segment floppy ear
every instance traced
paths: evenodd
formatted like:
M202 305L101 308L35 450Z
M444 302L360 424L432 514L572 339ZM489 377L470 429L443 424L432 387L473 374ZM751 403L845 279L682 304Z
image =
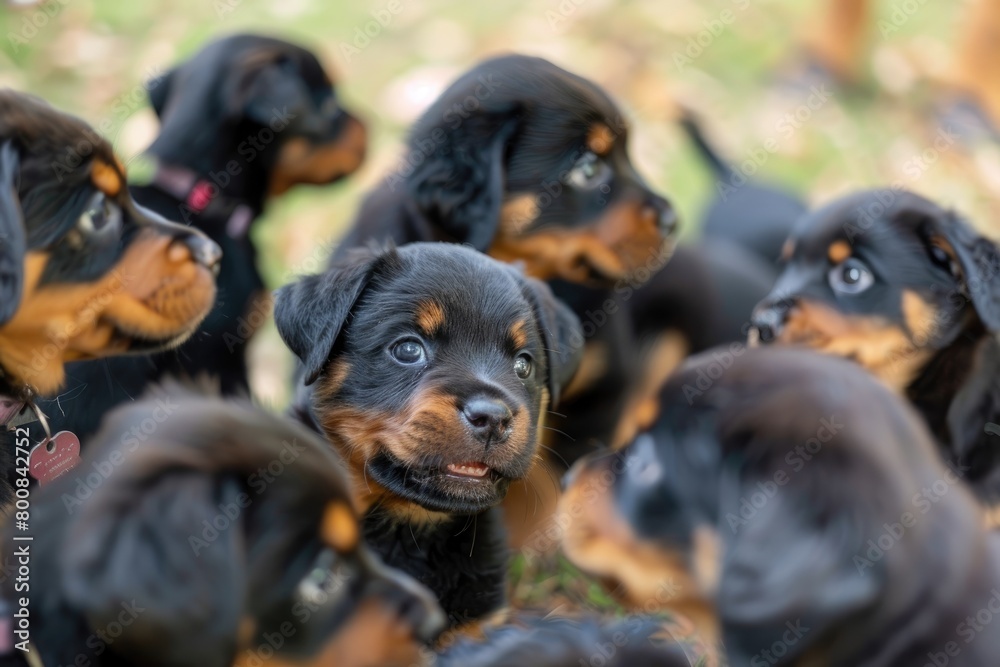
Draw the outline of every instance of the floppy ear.
M158 117L162 120L165 107L172 92L172 87L176 77L176 67L163 74L148 80L145 86L151 105Z
M332 266L323 273L307 277L278 289L275 294L274 317L279 334L285 343L305 365L305 386L314 383L321 373L332 351L349 314L371 278L382 268L399 261L397 252L391 248L382 252L372 249L360 248L346 256L344 263Z
M244 66L244 71L238 76L228 79L224 91L224 97L227 113L234 118L247 118L260 125L268 125L276 120L289 119L293 123L306 121L309 105L308 92L299 75L291 69L283 66L279 60L262 66L258 63L249 63Z
M960 267L966 293L984 326L993 333L1000 333L1000 247L992 241L978 234L972 226L953 213L945 212L941 215L931 216L927 232L930 241L943 243Z
M0 326L10 320L19 308L23 286L23 263L27 248L26 232L17 194L16 181L19 163L18 156L11 142L7 141L0 149Z
M484 118L470 117L453 129L445 130L435 125L428 136L415 136L410 140L411 153L423 153L426 146L434 147L432 154L426 155L407 182L410 194L420 211L454 238L456 242L468 244L480 251L486 251L497 232L505 190L505 155L507 146L520 121L511 113L501 120L492 116ZM443 143L435 142L436 132L443 132Z
M849 515L823 519L823 507L815 504L835 501L820 497L814 491L823 486L807 479L797 479L768 499L752 518L740 521L740 498L748 498L759 491L753 479L744 481L726 495L731 499L719 517L737 517L737 523L724 519L720 529L725 545L717 602L724 643L732 665L754 664L751 658L786 635L787 660L792 662L807 649L808 641L800 641L806 628L810 638L819 639L830 629L874 602L883 588L885 559L874 562L870 569L859 570L856 557L865 553L862 527L855 525L856 518Z
M987 340L976 352L969 377L965 380L948 409L947 422L953 448L961 463L970 466L976 470L1000 470L1000 438L986 431L987 424L997 420L996 415L1000 414L1000 385L996 381L1000 374L1000 336Z
M571 309L555 297L547 284L541 281L518 274L524 284L523 291L533 308L543 340L548 371L547 380L551 404L558 405L562 388L568 384L577 370L583 354L583 338L580 321Z
M240 518L226 528L207 535L204 520L218 515L220 507L236 506L241 489L235 479L211 477L200 471L163 477L152 489L144 490L140 502L121 496L101 502L82 502L77 519L71 523L60 562L61 583L70 604L81 611L92 628L107 628L116 622L126 629L115 641L115 647L135 657L137 663L182 667L193 664L228 666L235 652L241 617L246 606L246 555Z

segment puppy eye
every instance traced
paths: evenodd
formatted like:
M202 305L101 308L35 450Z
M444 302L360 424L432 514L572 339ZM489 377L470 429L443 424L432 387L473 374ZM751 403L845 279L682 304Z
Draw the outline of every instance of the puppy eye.
M517 376L522 379L527 379L531 374L533 366L531 358L526 354L521 354L516 357L514 363L514 371Z
M117 205L107 199L102 193L98 193L90 201L86 209L77 220L77 229L89 236L109 234L117 231L121 225L121 211Z
M314 607L325 606L336 606L350 589L356 574L356 564L351 558L337 555L327 548L317 558L311 571L300 582L297 589L298 597Z
M588 189L594 187L604 179L608 169L607 165L595 154L591 152L585 152L577 161L566 177L566 182L571 186L582 189Z
M960 270L950 255L942 248L932 244L929 251L933 263L947 271L953 276L960 276Z
M411 339L396 342L391 349L391 354L396 361L405 365L411 365L424 362L426 359L426 351L423 345L418 341Z
M857 258L851 257L831 269L828 275L828 279L831 286L835 291L846 294L858 294L868 289L874 283L874 276L866 264Z

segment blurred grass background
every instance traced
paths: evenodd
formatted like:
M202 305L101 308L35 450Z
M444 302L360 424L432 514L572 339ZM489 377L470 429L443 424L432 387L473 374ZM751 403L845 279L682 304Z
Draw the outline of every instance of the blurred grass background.
M239 31L269 33L308 45L334 73L344 104L368 121L370 156L360 172L344 183L324 188L301 187L271 204L254 231L267 281L273 287L318 268L352 216L360 196L399 159L405 129L454 77L487 55L515 51L541 55L608 88L633 123L631 154L644 176L674 201L691 235L699 212L716 187L706 167L672 121L672 100L680 99L703 114L708 132L734 162L742 162L774 139L778 150L759 165L759 174L820 202L852 188L897 182L968 213L986 232L1000 236L1000 153L995 145L950 148L916 169L916 159L933 144L937 131L929 112L952 58L964 2L906 3L916 9L885 35L874 22L861 90L850 93L839 91L790 133L782 130L781 119L801 106L804 94L782 92L773 84L777 74L795 66L803 27L820 4L806 0L556 0L479 3L437 0L394 0L399 13L388 12L390 0L331 2L324 0L50 0L42 4L0 4L0 85L33 92L95 124L110 120L110 137L126 162L143 151L158 130L140 85L215 37ZM563 565L547 576L518 560L512 571L517 596L531 603L572 587L567 580L580 581L575 600L604 611L616 607L597 586ZM260 333L254 346L254 387L262 403L280 406L287 398L288 356L271 326ZM876 21L889 20L904 1L881 1ZM392 17L384 27L372 17L375 11Z
M775 76L796 64L804 24L816 16L819 3L807 0L557 0L475 3L439 0L392 0L366 0L347 3L318 0L46 0L13 0L0 13L0 85L33 92L95 124L110 120L109 136L126 162L140 153L156 134L157 121L146 103L142 82L191 54L214 37L243 30L273 34L308 45L335 74L343 101L367 121L371 139L368 163L348 182L325 188L301 187L270 205L255 233L267 282L274 287L318 267L349 221L361 194L398 160L406 127L455 76L485 56L513 51L542 55L605 86L620 103L634 126L631 151L640 171L675 202L691 234L699 211L716 186L704 165L672 121L672 100L679 99L703 113L709 133L735 163L759 154L766 141L774 139L778 150L759 165L758 176L784 183L819 202L851 188L897 181L973 215L979 224L1000 234L995 218L1000 202L1000 155L994 146L950 150L915 172L913 160L932 145L936 130L928 115L937 82L949 68L963 3L906 3L914 10L889 34L872 24L870 58L860 92L838 92L790 133L780 119L799 108L806 96L775 87ZM289 361L272 328L257 337L254 385L262 401L280 406L287 398L284 380ZM889 20L904 0L880 2L876 20Z

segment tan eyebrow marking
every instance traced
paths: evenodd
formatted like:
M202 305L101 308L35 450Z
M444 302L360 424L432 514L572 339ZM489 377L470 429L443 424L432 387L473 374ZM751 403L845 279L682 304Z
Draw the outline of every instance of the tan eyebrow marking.
M599 155L603 155L609 152L614 142L614 134L608 126L602 123L597 123L590 128L586 140L588 148Z
M828 248L828 257L831 262L838 265L852 255L852 249L849 243L843 240L839 240L832 243Z
M427 301L418 305L416 312L416 320L418 325L426 335L432 335L438 331L444 323L445 319L445 315L444 310L440 304L434 301Z
M91 168L91 179L95 186L107 195L113 197L118 195L123 186L122 179L117 168L109 164L100 158L94 158Z

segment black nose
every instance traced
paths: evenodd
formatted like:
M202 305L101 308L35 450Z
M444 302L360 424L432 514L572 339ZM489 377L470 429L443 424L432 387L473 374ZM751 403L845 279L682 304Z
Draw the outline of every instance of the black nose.
M481 397L476 397L466 402L461 411L463 417L477 438L489 444L499 443L505 441L509 434L512 415L510 408L503 402L496 399Z
M787 304L780 302L775 304L762 304L755 309L751 319L752 326L757 330L760 342L766 344L773 342L781 333L784 327L789 309Z
M183 243L190 249L193 259L207 268L214 268L220 261L222 257L222 252L220 247L212 240L200 234L192 234L183 238Z

